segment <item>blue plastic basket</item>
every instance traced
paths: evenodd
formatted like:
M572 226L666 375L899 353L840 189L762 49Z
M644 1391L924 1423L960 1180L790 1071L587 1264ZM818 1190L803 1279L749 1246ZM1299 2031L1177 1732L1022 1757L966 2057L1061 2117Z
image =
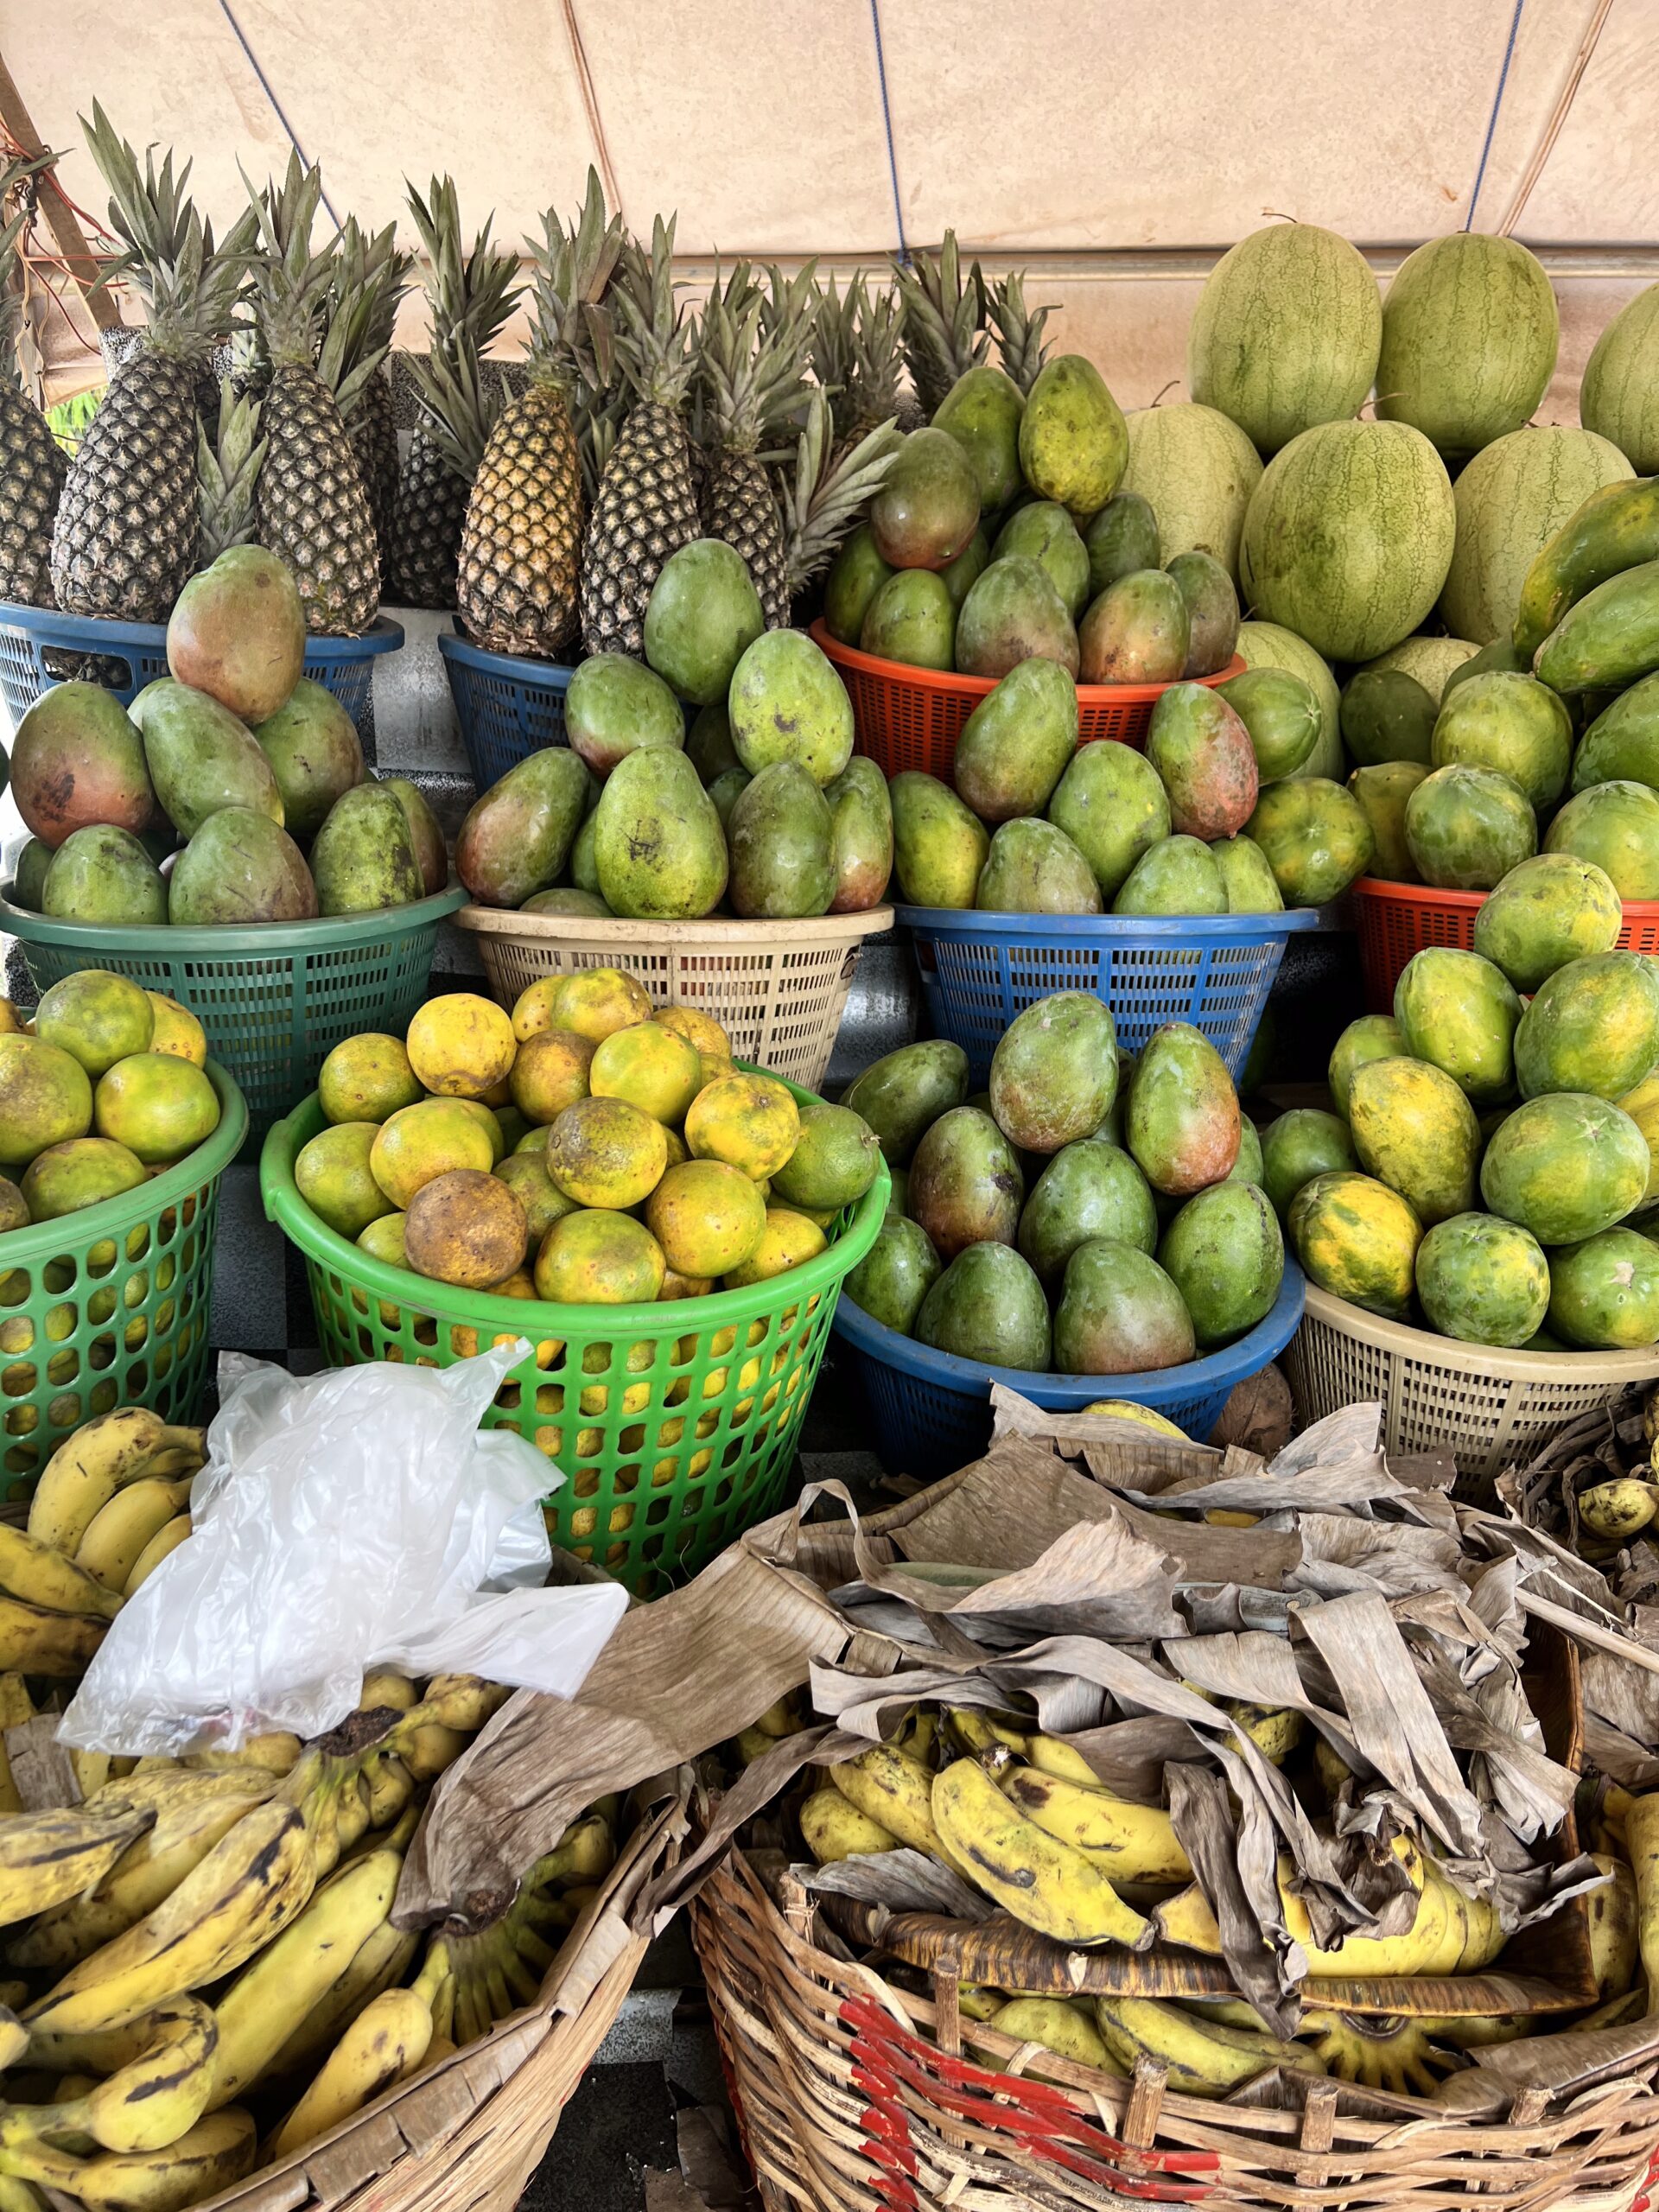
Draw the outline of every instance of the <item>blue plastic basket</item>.
M486 651L458 636L448 633L438 638L462 739L471 764L475 790L481 794L531 752L566 742L563 699L574 671L569 667Z
M1074 1413L1099 1400L1122 1399L1156 1410L1200 1443L1209 1436L1236 1383L1258 1373L1288 1345L1300 1322L1306 1284L1299 1266L1287 1255L1280 1293L1272 1310L1256 1327L1219 1351L1174 1368L1128 1376L1065 1376L983 1366L929 1348L879 1323L843 1294L832 1323L836 1336L855 1351L874 1430L874 1449L887 1471L928 1483L982 1457L991 1433L990 1389L998 1382L1050 1411Z
M75 671L47 665L46 655L95 655L104 664L92 674L128 705L144 684L168 674L164 626L84 617L0 601L0 690L15 723L45 690ZM372 738L372 674L373 659L402 646L405 633L399 624L381 615L364 637L308 637L303 672L341 700L365 740Z
M899 906L896 918L911 931L933 1033L958 1044L968 1055L974 1087L985 1084L996 1045L1018 1013L1058 990L1092 991L1112 1009L1120 1045L1138 1052L1158 1027L1173 1021L1195 1025L1214 1044L1236 1081L1248 1056L1290 934L1319 927L1319 910L1299 909L1270 914L1182 918L1014 914Z

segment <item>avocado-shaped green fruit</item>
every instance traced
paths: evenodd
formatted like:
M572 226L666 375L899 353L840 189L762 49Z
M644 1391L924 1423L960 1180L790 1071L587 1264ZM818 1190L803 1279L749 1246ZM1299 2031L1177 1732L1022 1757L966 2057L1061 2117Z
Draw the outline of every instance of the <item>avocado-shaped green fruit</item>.
M1078 680L1090 684L1146 684L1172 683L1181 678L1191 645L1191 619L1185 600L1175 578L1161 569L1132 572L1108 587L1089 605L1078 630Z
M133 925L165 922L168 918L168 887L153 860L136 836L111 825L90 825L73 831L53 854L41 882L41 912L54 919Z
M887 779L877 763L861 756L852 759L841 776L825 788L823 795L830 810L832 860L836 880L829 911L835 913L870 911L885 899L893 868L894 850L893 817Z
M699 918L718 904L728 883L728 847L717 810L683 751L652 748L632 753L619 763L604 785L595 812L594 853L601 894L614 913L635 919Z
M1067 835L1090 863L1104 900L1115 900L1138 862L1172 833L1170 799L1157 772L1142 753L1123 744L1101 741L1076 747L1048 803L1048 817Z
M1250 1182L1230 1179L1198 1192L1185 1203L1166 1229L1158 1248L1158 1262L1177 1287L1190 1315L1198 1346L1202 1351L1231 1341L1262 1321L1277 1300L1283 1274L1284 1248L1280 1224L1266 1193Z
M938 671L950 670L953 664L957 611L950 592L940 576L926 569L897 569L878 589L867 609L858 642L862 652L899 663Z
M1040 1371L1048 1369L1051 1346L1050 1313L1039 1283L1026 1262L1007 1243L986 1243L969 1246L950 1262L924 1297L914 1326L915 1338L934 1349L971 1362L976 1366Z
M1251 838L1243 833L1213 842L1209 849L1218 869L1227 901L1227 912L1235 914L1283 912L1284 900L1265 855Z
M895 572L877 549L870 524L861 522L843 543L832 563L825 581L823 617L830 634L844 645L857 646L868 607L882 584Z
M907 1203L910 1216L920 1224L947 1262L970 1244L990 1242L1013 1244L1024 1198L1024 1181L1013 1147L991 1115L972 1106L961 1106L944 1113L923 1135L910 1163Z
M907 1164L923 1133L947 1111L963 1103L968 1093L969 1062L961 1047L945 1039L926 1039L902 1047L874 1062L849 1086L841 1103L860 1116L874 1132L890 1168Z
M1115 1024L1109 1007L1091 992L1064 991L1052 995L1025 1008L1005 1031L993 1055L989 1081L992 1113L1005 1135L1023 1150L1047 1155L1096 1131L1113 1105L1118 1081Z
M681 698L702 705L723 699L733 671L742 653L766 627L762 601L746 563L733 546L715 537L692 540L672 552L659 569L645 612L644 644L646 662Z
M272 766L246 727L214 697L164 677L145 686L129 710L143 734L146 764L157 800L179 832L188 839L218 807L240 804L267 814L281 826L284 820L283 802Z
M293 840L308 841L314 836L340 795L365 780L366 769L355 722L338 698L324 686L302 676L276 712L253 728L253 736L270 764L283 800L283 826Z
M1019 453L1020 427L1025 407L1025 396L1007 372L986 362L969 366L957 380L933 414L931 428L949 433L962 446L974 475L982 512L992 514L1006 506L1022 489Z
M982 911L1070 914L1099 913L1103 904L1096 881L1084 857L1057 826L1039 817L1024 817L1003 823L995 832L977 886L975 903Z
M363 784L340 795L313 840L309 869L315 886L316 912L324 916L369 912L408 904L423 898L424 885L407 817L395 793L377 784ZM251 877L264 871L249 848L250 896L255 896ZM302 898L302 887L295 880L285 896ZM276 856L266 855L265 867L274 866Z
M870 505L869 522L876 550L893 568L940 569L963 552L979 523L981 506L978 478L963 446L947 430L931 427L912 432L899 449Z
M1058 1294L1071 1254L1089 1239L1102 1237L1130 1244L1150 1255L1155 1250L1159 1230L1157 1211L1150 1186L1130 1155L1116 1143L1093 1136L1065 1145L1052 1155L1029 1193L1020 1216L1016 1243L1052 1297Z
M1121 577L1139 569L1155 569L1161 564L1159 522L1150 501L1137 492L1119 491L1090 519L1083 532L1090 563L1089 597L1092 599Z
M813 640L801 632L779 628L762 634L743 653L732 677L727 701L733 741L740 763L752 774L779 760L795 760L823 788L841 774L851 756L854 736L853 707L838 674Z
M1033 558L1046 570L1074 623L1090 598L1090 556L1067 509L1052 500L1035 500L1016 509L1000 531L992 547L992 559L1018 556Z
M1042 812L1077 750L1078 714L1075 685L1059 664L1041 657L1021 661L971 711L958 737L951 771L957 791L982 820L993 824Z
M1319 1109L1300 1108L1286 1110L1269 1123L1262 1141L1262 1184L1282 1222L1287 1215L1291 1203L1304 1184L1321 1173L1357 1170L1359 1165L1346 1122L1340 1116Z
M1056 661L1075 679L1078 670L1078 637L1067 608L1046 568L1028 556L1013 555L990 563L975 582L959 609L956 636L956 666L958 673L1000 680L1022 661L1037 656Z
M949 786L919 771L906 771L892 779L889 788L894 826L894 873L902 897L912 905L966 909L974 905L977 882L989 850L989 838L982 823Z
M1141 1373L1183 1364L1195 1357L1197 1344L1193 1325L1179 1287L1158 1262L1134 1245L1093 1238L1078 1246L1067 1262L1053 1326L1053 1355L1058 1372L1107 1376Z
M582 888L599 889L596 879L590 880L586 861L597 830L588 831L595 784L579 753L570 747L544 747L529 754L475 801L464 819L455 843L455 873L474 901L486 906L516 906L534 893L554 885L571 860L573 878ZM587 850L576 855L579 842Z
M1633 781L1659 791L1659 672L1620 692L1589 722L1573 755L1571 784L1574 794L1595 785L1613 781Z
M906 1336L912 1334L925 1297L943 1271L943 1264L924 1230L909 1217L888 1215L865 1258L850 1272L843 1286L843 1295L882 1325Z
M655 747L683 748L685 733L683 711L667 682L653 670L623 652L601 652L581 662L572 675L564 702L565 730L571 751L602 781L620 761L635 750Z
M1241 618L1237 594L1229 570L1210 553L1194 550L1179 555L1169 562L1166 570L1179 588L1189 617L1189 646L1181 675L1191 679L1212 675L1225 668L1233 658Z
M319 914L319 894L295 840L267 817L243 808L226 808L209 817L175 861L168 881L168 919L178 925L302 920Z
M832 815L823 793L808 773L793 761L779 761L755 774L735 800L727 827L730 863L729 893L733 911L744 918L796 918L825 913L836 890Z
M1116 893L1111 909L1115 914L1156 917L1217 915L1229 912L1226 889L1213 853L1205 843L1192 836L1176 835L1165 837L1149 848L1135 864Z

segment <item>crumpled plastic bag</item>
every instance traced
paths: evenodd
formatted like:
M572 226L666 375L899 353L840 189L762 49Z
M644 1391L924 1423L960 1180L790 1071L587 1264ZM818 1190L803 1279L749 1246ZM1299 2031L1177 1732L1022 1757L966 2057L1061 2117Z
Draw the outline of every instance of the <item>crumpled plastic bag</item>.
M459 1670L564 1697L575 1694L627 1605L626 1592L612 1583L543 1589L552 1555L538 1501L563 1479L544 1455L511 1430L478 1427L505 1376L531 1349L522 1339L442 1370L375 1363L298 1379L276 1365L240 1361L207 1433L208 1462L193 1487L193 1531L119 1611L58 1731L66 1744L124 1756L175 1756L201 1749L233 1749L251 1734L283 1730L308 1738L335 1726L356 1705L365 1667L387 1663L421 1675Z

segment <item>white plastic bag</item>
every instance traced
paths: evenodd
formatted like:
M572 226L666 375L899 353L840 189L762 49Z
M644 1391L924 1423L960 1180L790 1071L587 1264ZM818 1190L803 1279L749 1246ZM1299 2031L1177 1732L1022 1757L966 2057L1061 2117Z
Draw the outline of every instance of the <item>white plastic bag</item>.
M376 1363L297 1379L276 1365L243 1362L208 1432L208 1462L192 1491L193 1532L120 1611L58 1731L67 1744L131 1757L234 1747L251 1733L287 1730L306 1738L335 1726L356 1704L365 1666L401 1663L418 1672L471 1671L506 1684L569 1696L577 1689L627 1605L626 1592L612 1584L541 1589L552 1555L537 1501L563 1479L543 1455L512 1431L477 1427L505 1376L531 1350L522 1339L442 1370Z

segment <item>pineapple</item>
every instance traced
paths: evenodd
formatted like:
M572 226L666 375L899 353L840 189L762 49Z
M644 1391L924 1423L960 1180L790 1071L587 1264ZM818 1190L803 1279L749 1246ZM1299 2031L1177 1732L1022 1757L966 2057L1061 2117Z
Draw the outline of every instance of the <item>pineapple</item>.
M84 124L91 150L111 191L110 221L128 248L117 270L131 276L146 300L149 319L138 345L111 374L105 396L69 465L54 530L50 567L58 603L67 612L149 622L163 622L195 564L198 533L196 454L198 370L227 328L257 235L256 218L245 214L219 246L186 196L189 162L175 176L170 152L158 168L147 151L142 179L136 156L94 103L92 121Z
M872 292L861 271L850 279L845 296L838 295L833 276L827 289L819 294L814 314L811 353L815 374L827 397L833 401L833 415L844 449L856 444L872 429L897 417L906 429L906 404L902 391L903 305L891 290Z
M581 586L582 636L588 653L610 651L643 657L643 616L658 575L669 556L699 536L701 525L690 444L681 411L695 365L689 326L675 307L671 270L675 223L656 219L650 256L630 245L614 294L620 319L617 351L632 398L601 476L582 549Z
M989 287L988 314L996 331L998 347L1005 372L1022 392L1028 394L1049 351L1041 334L1051 310L1047 305L1028 313L1023 296L1023 272L1015 271Z
M955 232L946 231L938 257L918 254L908 264L894 263L895 279L904 311L903 346L918 401L930 420L958 377L987 358L990 339L984 327L987 310L986 287L977 262L970 266L964 287Z
M499 377L489 379L480 360L519 299L516 256L491 248L488 220L478 234L470 256L463 257L458 199L451 178L433 178L425 200L410 186L409 204L430 264L427 289L433 334L429 358L410 363L419 411L407 455L401 464L390 537L390 588L402 602L420 607L445 608L455 606L460 544L469 493L501 397Z
M457 608L467 632L487 650L547 658L556 658L577 632L585 499L575 418L582 381L597 392L610 382L610 327L601 302L623 247L620 219L607 219L597 173L590 167L583 208L574 230L566 230L551 210L543 218L543 241L531 247L535 324L529 356L531 383L496 419L478 465L461 535Z
M399 303L408 289L414 256L397 250L393 225L370 238L349 214L340 232L318 368L340 410L371 505L383 581L386 578L391 514L397 493L399 459L393 398L386 367Z
M255 532L254 495L266 451L266 442L258 436L261 404L257 397L237 394L232 377L222 379L214 435L210 438L207 423L198 419L199 560L201 566L209 566L223 550L252 541Z
M321 188L321 171L291 154L283 184L253 197L264 249L254 271L254 305L271 369L261 417L267 449L256 488L255 512L259 542L283 559L296 577L308 632L359 636L373 623L378 607L378 557L369 500L340 406L315 365L318 330L335 270L333 250L313 255L310 236Z
M800 372L811 332L802 310L813 281L810 269L790 287L774 269L770 304L753 284L747 264L739 264L723 290L716 284L705 307L701 329L700 384L717 448L701 503L705 531L733 546L744 560L761 600L767 627L787 626L790 611L784 533L777 501L760 448L799 404Z
M805 420L798 442L794 469L783 486L780 500L785 556L785 588L791 602L821 575L880 486L904 442L894 419L869 430L853 445L837 447L833 411L823 391L810 396Z
M15 191L19 203L11 219L0 227L0 600L34 605L51 605L50 555L54 520L67 471L67 461L42 414L23 387L17 351L22 302L14 281L21 238L31 212L24 189L42 162L17 160L0 169L0 216Z

